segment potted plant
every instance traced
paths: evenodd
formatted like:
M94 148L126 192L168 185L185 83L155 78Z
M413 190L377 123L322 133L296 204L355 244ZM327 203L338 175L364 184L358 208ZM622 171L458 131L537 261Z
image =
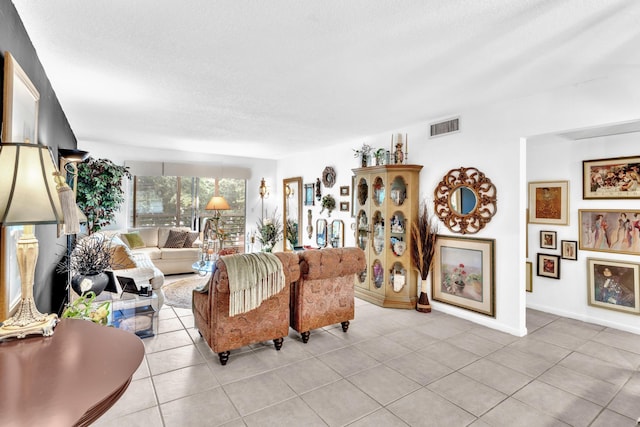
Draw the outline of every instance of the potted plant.
M429 215L427 205L423 204L421 211L411 226L411 257L414 268L420 273L421 281L420 295L417 303L416 310L423 312L430 312L431 308L426 290L427 288L427 277L430 270L434 255L437 236L438 227L437 223L433 217Z
M326 208L328 211L328 215L330 218L332 210L334 210L336 206L336 202L333 196L329 195L327 195L322 198L322 203L321 201L322 210L319 212L322 213Z
M276 243L283 239L283 228L279 217L276 215L277 209L274 212L272 217L263 218L256 224L259 232L257 237L262 246L262 251L267 252L271 252Z
M353 150L354 152L354 157L358 158L359 156L361 160L361 167L367 167L368 165L368 160L372 152L372 148L369 144L363 143L362 148L359 150Z
M112 245L110 240L105 240L103 236L95 235L84 237L77 242L67 259L61 261L58 265L58 271L62 273L70 272L72 276L71 281L71 287L77 294L81 296L91 292L98 296L106 287L110 278L105 274L105 270L112 268L115 249Z
M105 326L108 322L110 301L105 301L96 306L94 305L94 301L97 295L93 292L88 292L88 293L75 299L73 302L68 305L62 314L61 318L72 318L88 320Z
M91 157L78 164L77 187L77 203L87 218L88 234L91 234L110 224L124 200L124 192L122 185L124 178L131 179L131 175L127 167L117 165L107 159L95 159Z

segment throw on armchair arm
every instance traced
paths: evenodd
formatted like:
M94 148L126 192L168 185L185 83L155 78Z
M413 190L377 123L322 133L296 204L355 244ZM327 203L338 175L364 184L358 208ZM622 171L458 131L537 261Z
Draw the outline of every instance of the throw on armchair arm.
M276 351L282 347L283 338L289 334L289 314L290 284L298 280L299 276L299 265L298 256L293 253L275 253L274 255L281 261L284 277L284 287L279 292L263 301L259 306L249 311L230 317L230 299L229 274L225 260L232 257L239 257L244 255L231 255L227 257L221 257L216 264L216 269L208 284L208 292L193 291L193 307L195 326L213 351L218 353L221 365L225 365L228 360L230 350L236 349L252 343L274 340Z
M307 344L311 330L337 323L341 323L343 331L347 332L350 320L354 319L354 275L363 271L366 265L364 252L358 248L326 248L328 249L304 251L300 253L300 280L292 286L291 297L291 327L301 333L302 341Z

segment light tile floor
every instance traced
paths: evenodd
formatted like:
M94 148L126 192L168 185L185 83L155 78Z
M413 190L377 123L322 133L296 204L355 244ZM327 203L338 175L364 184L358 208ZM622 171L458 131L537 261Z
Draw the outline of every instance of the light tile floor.
M164 306L159 315L159 334L143 340L147 354L125 395L94 425L123 427L132 426L433 426L635 426L640 413L640 336L533 310L527 310L528 337L518 338L436 311L426 314L411 310L385 309L356 299L356 316L346 334L338 325L313 331L309 343L303 344L293 329L285 340L282 350L277 352L271 343L262 343L234 351L224 368L193 327L193 317L191 311Z

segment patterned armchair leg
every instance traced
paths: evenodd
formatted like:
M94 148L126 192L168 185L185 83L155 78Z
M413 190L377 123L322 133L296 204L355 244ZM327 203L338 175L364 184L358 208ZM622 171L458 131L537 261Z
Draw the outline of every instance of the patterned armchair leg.
M226 352L222 352L218 353L219 358L221 365L225 366L229 358L230 352L228 351L224 351Z
M282 347L283 343L283 337L281 337L273 340L275 348L278 352Z
M343 321L342 323L341 321L342 331L346 333L349 327L350 323L349 321Z

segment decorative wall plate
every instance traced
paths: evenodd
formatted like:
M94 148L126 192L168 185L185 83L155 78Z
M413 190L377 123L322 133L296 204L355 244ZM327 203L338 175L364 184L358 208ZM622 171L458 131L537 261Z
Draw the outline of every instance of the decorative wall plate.
M323 181L324 186L327 188L332 188L336 181L336 173L333 167L327 166L324 170L322 175Z

